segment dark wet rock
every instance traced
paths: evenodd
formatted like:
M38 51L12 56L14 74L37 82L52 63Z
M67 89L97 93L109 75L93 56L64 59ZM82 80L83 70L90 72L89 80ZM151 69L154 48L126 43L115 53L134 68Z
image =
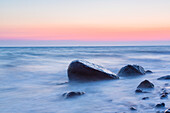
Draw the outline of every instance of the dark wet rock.
M145 80L143 81L139 84L137 88L139 89L142 88L154 88L154 84L153 84L149 81L147 80Z
M146 74L149 74L154 73L150 70L145 71Z
M69 93L64 93L62 96L68 99L69 98L70 98L83 95L86 93L84 92L67 92Z
M145 80L141 82L138 86L135 92L138 93L150 93L147 91L151 91L149 90L154 88L154 85L150 82L147 80Z
M161 99L168 98L168 94L166 93L161 94L161 98L160 96Z
M132 106L131 108L130 106L130 110L138 110L136 108Z
M170 75L165 75L167 76L163 76L157 79L158 80L170 80Z
M170 108L169 108L165 110L164 113L170 113Z
M121 68L117 75L120 76L125 76L123 77L132 76L144 75L145 73L145 71L143 67L136 65L128 65L126 66Z
M161 99L168 98L168 93L166 89L164 88L162 88L162 94L161 92L160 97Z
M161 103L159 104L158 104L154 107L159 108L165 107L165 103Z
M93 81L104 80L119 79L119 77L115 75L115 74L110 71L106 69L101 66L91 63L87 61L80 60L76 60L72 62L71 63L69 66L67 72L68 70L68 75L69 81Z
M148 100L150 98L148 97L143 97L142 100Z

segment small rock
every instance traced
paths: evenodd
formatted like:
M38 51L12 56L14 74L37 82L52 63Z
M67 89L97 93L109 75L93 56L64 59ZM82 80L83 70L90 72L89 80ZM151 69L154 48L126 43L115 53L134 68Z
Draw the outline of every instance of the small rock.
M147 80L142 81L140 84L139 84L137 88L154 88L154 84L153 84L149 81Z
M145 73L145 72L144 68L138 65L126 65L126 66L121 68L117 75L120 76L128 77L129 76L133 76L144 75Z
M169 108L165 110L164 113L170 113L170 108Z
M166 75L166 76L161 77L156 80L170 80L170 75Z
M146 74L149 74L154 73L150 70L145 71Z
M168 97L167 93L163 93L160 98L163 99Z
M138 110L134 107L130 107L130 110Z
M66 98L70 98L83 95L86 93L82 92L67 92L69 93L65 93L61 96L64 96Z
M154 107L159 108L165 107L165 103L161 103L159 104L158 104Z
M142 100L146 100L150 98L148 97L143 97Z
M166 89L167 88L162 88L161 91L162 89L162 93L160 93L161 97L159 98L163 99L168 97L168 93Z

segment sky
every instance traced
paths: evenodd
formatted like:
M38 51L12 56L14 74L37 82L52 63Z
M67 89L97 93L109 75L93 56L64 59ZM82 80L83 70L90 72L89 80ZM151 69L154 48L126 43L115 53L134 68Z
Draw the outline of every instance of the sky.
M59 40L94 41L170 41L170 0L0 0L0 40L6 40L10 41L21 40L44 40L48 41L53 40Z

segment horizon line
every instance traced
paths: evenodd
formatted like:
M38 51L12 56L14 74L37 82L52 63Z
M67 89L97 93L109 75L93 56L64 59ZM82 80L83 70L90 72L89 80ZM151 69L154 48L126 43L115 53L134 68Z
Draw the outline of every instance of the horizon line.
M48 41L44 40L0 40L0 47L55 47L68 46L66 47L71 46L169 46L170 44L170 40L166 41L89 41L73 40L46 40Z

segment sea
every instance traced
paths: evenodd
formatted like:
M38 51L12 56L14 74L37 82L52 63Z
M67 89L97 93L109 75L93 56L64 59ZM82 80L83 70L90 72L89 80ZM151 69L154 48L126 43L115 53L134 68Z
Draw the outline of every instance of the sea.
M170 98L160 99L160 94L163 87L170 91L170 80L157 80L160 76L170 75L170 46L68 46L65 47L0 47L0 113L134 113L151 113L162 112L170 107ZM154 73L136 77L121 77L117 80L113 80L97 81L81 83L69 83L68 80L67 70L70 63L75 60L85 60L95 64L100 65L116 74L118 73L121 68L129 64L136 64L142 66L146 70L150 70ZM144 80L148 80L154 84L154 89L148 93L135 93L136 87ZM85 92L84 95L73 98L67 99L62 96L62 93L76 91ZM160 103L165 103L165 107L159 108L154 107ZM146 100L142 100L143 97L150 97ZM130 110L131 106L137 109L135 110Z

